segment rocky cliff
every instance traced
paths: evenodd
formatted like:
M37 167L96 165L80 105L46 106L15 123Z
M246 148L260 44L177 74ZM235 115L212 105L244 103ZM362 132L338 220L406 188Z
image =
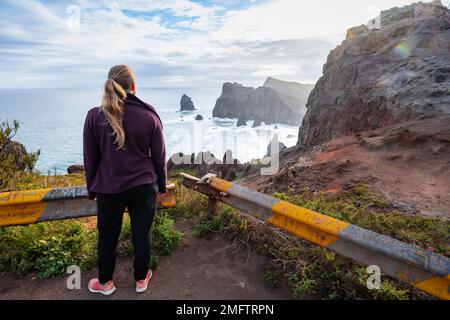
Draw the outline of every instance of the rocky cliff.
M221 118L239 118L238 125L244 125L249 120L253 120L257 125L264 121L266 124L281 123L291 125L299 125L306 111L305 106L306 98L312 89L312 85L305 85L277 80L269 77L263 87L255 88L245 87L237 83L224 83L221 95L217 101L213 111L213 116Z
M437 1L430 3L417 3L401 8L394 8L381 13L380 25L378 29L370 29L363 25L349 30L345 41L329 54L322 76L309 97L306 114L299 132L299 144L311 146L320 144L343 135L370 130L408 121L438 117L450 114L450 10Z
M269 77L264 83L263 87L271 88L275 90L283 96L293 97L297 99L302 107L306 106L307 101L310 94L314 87L314 84L304 84L296 82L292 82L284 81ZM306 111L306 107L302 110L303 112L303 116Z

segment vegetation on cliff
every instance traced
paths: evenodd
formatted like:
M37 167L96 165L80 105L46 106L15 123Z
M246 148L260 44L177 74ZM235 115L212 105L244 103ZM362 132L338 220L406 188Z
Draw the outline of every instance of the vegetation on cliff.
M21 189L25 185L29 183L35 179L38 173L34 169L36 163L40 154L40 150L33 152L27 152L24 146L13 140L18 131L20 126L18 121L14 121L11 123L7 121L0 122L0 191Z

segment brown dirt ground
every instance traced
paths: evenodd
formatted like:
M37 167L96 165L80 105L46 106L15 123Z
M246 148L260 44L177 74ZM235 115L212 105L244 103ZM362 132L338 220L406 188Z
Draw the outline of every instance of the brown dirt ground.
M293 299L285 279L273 290L269 289L264 280L265 272L272 262L265 257L255 252L249 252L245 250L235 251L230 242L220 235L213 235L209 240L192 237L191 232L193 227L192 222L182 220L177 223L177 228L185 232L183 244L179 249L174 250L170 256L160 258L158 267L146 293L136 294L134 290L134 282L132 274L132 259L128 257L118 257L114 280L117 290L111 297L105 297L88 292L87 285L89 279L96 276L96 267L82 273L82 289L70 291L66 287L66 276L53 279L39 279L33 274L22 277L11 273L0 275L0 299L55 299L59 300L74 299L88 300L101 299L173 299L177 300L200 299L272 300L285 299Z
M393 207L408 214L420 214L448 219L450 214L450 116L404 123L380 129L342 137L311 149L290 148L280 159L280 172L275 176L261 176L258 171L247 176L241 183L257 190L269 193L276 191L286 191L289 187L297 190L306 189L313 192L337 193L359 182L369 184L382 193Z

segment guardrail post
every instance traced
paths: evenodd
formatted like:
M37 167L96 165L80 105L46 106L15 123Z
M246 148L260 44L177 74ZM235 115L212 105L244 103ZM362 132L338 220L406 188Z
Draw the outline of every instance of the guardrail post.
M207 210L208 216L210 216L211 217L215 215L217 210L217 201L213 196L209 196L208 201L208 212Z

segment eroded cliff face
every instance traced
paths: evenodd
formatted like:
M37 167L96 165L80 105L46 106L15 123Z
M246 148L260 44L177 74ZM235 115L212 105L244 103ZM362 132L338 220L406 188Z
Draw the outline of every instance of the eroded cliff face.
M306 110L305 106L307 97L312 89L313 85L305 85L273 79L269 78L263 86L258 88L245 87L237 83L224 83L221 95L217 101L213 111L213 116L221 118L239 118L238 124L243 125L249 120L254 120L255 125L262 122L269 124L279 123L296 126L300 124Z
M380 28L370 30L364 25L349 30L345 41L329 54L322 76L309 96L306 113L299 131L299 145L314 146L344 135L375 129L406 121L432 118L450 114L450 10L437 1L425 4L419 3L401 8L395 8L382 12Z

